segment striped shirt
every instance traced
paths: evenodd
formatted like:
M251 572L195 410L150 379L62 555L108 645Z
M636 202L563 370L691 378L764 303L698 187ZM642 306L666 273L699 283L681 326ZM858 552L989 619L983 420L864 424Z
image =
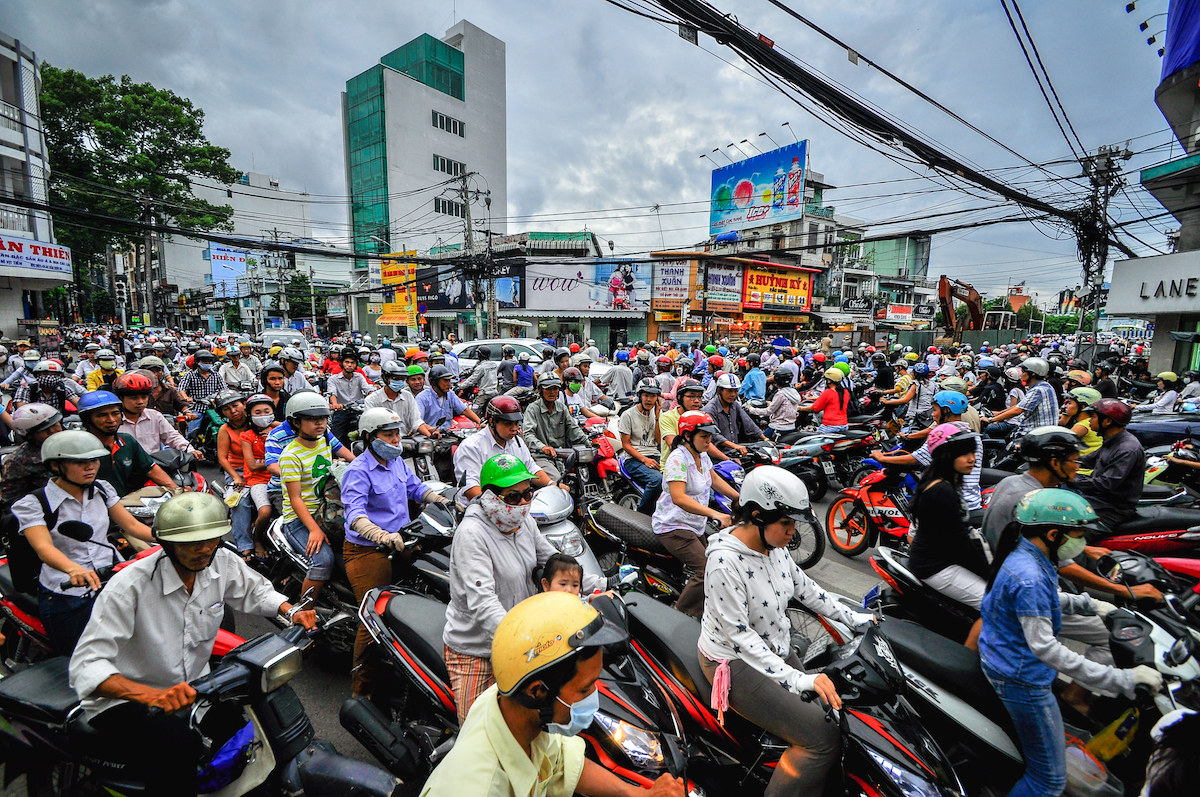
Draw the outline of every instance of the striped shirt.
M304 446L300 440L294 440L285 447L278 461L282 483L299 482L302 500L311 514L316 514L324 489L325 478L329 475L333 454L328 442L320 441L311 448ZM282 517L284 524L296 519L298 515L293 507L289 491L283 492L283 512Z
M1021 435L1034 428L1051 425L1057 425L1060 410L1055 392L1048 382L1042 380L1027 389L1023 398L1016 405L1026 411L1017 418L1018 426L1017 434Z
M963 476L962 495L965 505L968 510L982 509L982 502L980 492L980 477L983 460L983 448L982 437L977 435L975 442L975 464L971 472ZM911 454L922 466L926 467L932 462L932 456L926 443Z
M290 427L290 422L285 421L273 429L267 437L264 447L266 465L277 464L286 446L296 438L296 432ZM327 429L325 436L326 441L335 455L343 446ZM268 489L272 491L278 491L282 489L280 479L273 475L268 484Z

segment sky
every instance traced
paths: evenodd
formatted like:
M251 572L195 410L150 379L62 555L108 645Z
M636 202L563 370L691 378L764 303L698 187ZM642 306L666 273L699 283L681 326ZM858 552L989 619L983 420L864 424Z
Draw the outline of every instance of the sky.
M464 17L507 43L509 231L588 229L626 254L694 244L705 239L712 159L723 165L731 142L754 155L744 138L764 148L793 141L789 128L809 141L811 168L837 187L824 201L880 231L894 232L981 218L988 212L906 223L913 217L998 204L984 192L953 191L844 136L766 83L731 52L703 34L697 47L681 39L674 28L635 16L603 0L357 0L353 3L318 0L204 0L0 0L0 29L34 48L42 60L91 75L126 74L186 96L206 112L205 130L212 141L230 149L235 167L271 174L284 186L322 197L314 212L318 235L333 239L347 234L340 98L346 81L421 32L437 36ZM1069 160L1072 152L1053 120L998 0L867 0L839 3L786 2L863 55L925 92L1033 163ZM1131 15L1124 0L1027 1L1021 9L1071 123L1087 150L1132 139L1127 189L1113 200L1112 215L1122 221L1163 211L1137 183L1137 170L1182 154L1153 102L1161 61L1146 38L1166 26L1161 15L1142 33L1137 23L1166 10L1168 0L1140 0ZM898 85L763 0L709 0L782 49L967 159L1021 188L1067 202L1066 189ZM1073 240L1057 230L1024 222L937 234L933 240L929 277L947 273L995 296L1022 280L1041 302L1081 281ZM1125 239L1142 255L1166 250L1164 232L1178 225L1167 217L1128 228L1148 245ZM1079 175L1079 165L1069 162L1048 167L1063 177Z

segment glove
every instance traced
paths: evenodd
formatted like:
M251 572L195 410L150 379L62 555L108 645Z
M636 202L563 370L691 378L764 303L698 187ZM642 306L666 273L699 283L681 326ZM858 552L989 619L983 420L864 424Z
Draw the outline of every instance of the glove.
M868 624L876 621L876 616L871 613L849 611L848 613L852 618L854 627L857 629L865 628Z
M1153 694L1160 691L1163 684L1163 677L1161 673L1155 669L1145 665L1139 665L1131 670L1131 672L1135 686L1142 685L1149 687Z
M382 544L392 547L394 550L399 552L404 550L405 544L402 536L398 533L388 533Z
M1117 606L1111 603L1093 598L1092 603L1095 613L1099 618L1103 619L1118 608Z

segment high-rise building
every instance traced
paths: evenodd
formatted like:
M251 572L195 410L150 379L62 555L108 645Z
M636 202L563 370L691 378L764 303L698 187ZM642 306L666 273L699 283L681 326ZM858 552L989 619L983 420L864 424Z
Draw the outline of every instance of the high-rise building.
M348 81L342 99L345 162L354 246L357 251L425 251L463 239L467 209L456 177L470 172L468 201L473 227L481 241L486 231L504 233L507 208L506 137L506 44L465 20L450 28L440 40L426 33L380 58L378 63ZM366 280L367 261L355 261L354 270Z

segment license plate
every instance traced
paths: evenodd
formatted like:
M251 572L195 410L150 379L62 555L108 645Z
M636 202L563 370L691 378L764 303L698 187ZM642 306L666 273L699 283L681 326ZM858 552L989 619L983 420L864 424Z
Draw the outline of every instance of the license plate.
M831 462L827 460L823 460L821 463L824 472L828 475L834 475L834 468Z
M879 585L876 585L864 595L862 603L864 609L869 609L874 602L879 598L880 593L880 589Z

